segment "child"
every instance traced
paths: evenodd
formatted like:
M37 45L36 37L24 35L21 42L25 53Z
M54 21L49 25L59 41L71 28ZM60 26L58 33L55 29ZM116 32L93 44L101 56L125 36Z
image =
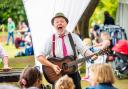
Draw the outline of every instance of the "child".
M90 82L92 86L85 88L88 89L118 89L116 88L112 85L115 81L115 79L114 75L112 71L112 69L110 65L106 63L101 63L103 64L93 64L90 68Z
M28 67L26 68L22 71L22 72L20 76L19 83L19 84L22 89L25 89L31 87L35 87L39 88L41 84L42 78L42 76L40 72L37 68L38 67Z
M65 75L59 79L55 84L55 89L75 89L75 87L72 79L66 75Z
M101 42L100 40L100 42L94 45L95 49L99 50L99 51L106 48L110 48L111 44L111 38L108 32L101 32L100 37ZM105 53L104 55L98 56L98 59L94 62L99 63L106 63L107 59L107 55Z
M84 38L83 43L84 46L86 46L86 48L93 52L92 42L90 38ZM89 69L90 65L92 65L91 61L86 61L86 72L85 77L82 78L82 80L84 80L88 79L89 75Z
M95 44L94 46L100 49L103 49L110 46L111 44L111 38L108 32L101 32L100 36L101 42L99 44Z

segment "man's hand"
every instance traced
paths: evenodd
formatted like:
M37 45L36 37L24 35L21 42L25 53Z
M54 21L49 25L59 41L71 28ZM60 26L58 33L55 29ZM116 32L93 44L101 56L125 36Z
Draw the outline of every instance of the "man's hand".
M95 60L99 57L95 55L90 58L93 60Z
M60 73L62 69L59 69L61 68L57 65L54 65L53 63L52 67L53 69L56 73L56 74L60 74Z

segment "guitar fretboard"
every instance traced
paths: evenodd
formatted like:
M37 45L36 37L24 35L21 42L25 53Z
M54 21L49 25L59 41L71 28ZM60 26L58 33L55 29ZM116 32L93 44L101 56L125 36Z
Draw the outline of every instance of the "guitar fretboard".
M92 60L91 60L91 56L92 58L95 54L96 56L101 55L107 53L110 51L108 48L106 48L98 52L91 55L87 56L83 58L81 58L77 60L73 61L69 63L68 64L69 67L75 65L79 63L81 63L87 61L94 61Z

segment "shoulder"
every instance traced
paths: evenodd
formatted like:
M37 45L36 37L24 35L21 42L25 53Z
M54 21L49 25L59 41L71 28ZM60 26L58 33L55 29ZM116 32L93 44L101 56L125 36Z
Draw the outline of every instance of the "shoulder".
M84 89L118 89L114 87L110 84L106 85L107 84L101 84L94 86L90 86Z
M80 37L75 33L70 33L74 40L75 39L80 39Z
M84 89L95 89L95 87L91 86L87 87Z
M46 40L46 44L51 44L53 40L53 34L48 36L47 35L45 42Z

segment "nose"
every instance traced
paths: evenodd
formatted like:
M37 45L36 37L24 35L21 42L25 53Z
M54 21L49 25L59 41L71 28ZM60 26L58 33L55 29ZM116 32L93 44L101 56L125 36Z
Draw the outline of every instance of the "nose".
M63 23L59 22L58 25L61 25Z

